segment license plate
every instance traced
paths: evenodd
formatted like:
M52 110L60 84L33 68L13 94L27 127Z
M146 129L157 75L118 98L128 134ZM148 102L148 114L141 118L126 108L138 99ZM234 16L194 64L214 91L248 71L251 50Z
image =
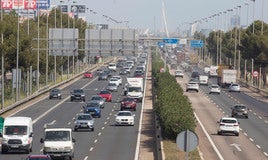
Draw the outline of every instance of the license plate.
M90 112L90 114L95 114L95 112Z
M12 145L11 148L19 148L19 146L17 145Z
M126 105L126 108L130 108L132 107L128 105L127 107Z

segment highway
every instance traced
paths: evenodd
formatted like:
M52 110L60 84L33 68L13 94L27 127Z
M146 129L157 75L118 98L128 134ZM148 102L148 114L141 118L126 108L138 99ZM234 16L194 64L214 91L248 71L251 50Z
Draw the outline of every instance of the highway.
M137 140L139 126L139 122L142 105L142 103L137 103L137 109L135 112L135 126L114 126L115 119L115 115L120 109L120 102L123 97L122 95L123 91L123 86L122 84L117 92L113 92L113 97L112 102L106 102L105 107L102 111L101 118L95 118L95 128L94 132L88 131L78 131L73 133L74 139L76 140L75 145L74 160L101 159L108 159L127 160L134 159L135 155ZM43 135L44 124L48 124L52 127L66 127L73 128L73 124L75 115L80 112L83 112L82 107L86 102L71 102L70 99L70 93L73 89L82 88L86 93L86 101L93 95L95 95L101 90L105 88L109 81L98 81L96 76L92 79L86 79L82 78L62 89L62 99L49 99L47 95L46 98L34 103L25 109L19 111L11 116L27 116L33 119L34 136L33 145L33 150L31 154L42 154L42 144L39 142ZM7 154L0 154L0 160L20 160L27 157L27 154L21 153L11 153ZM123 76L123 84L126 82L126 76ZM117 72L112 75L118 75L118 69Z
M263 160L268 158L268 145L267 141L268 131L268 121L267 114L268 110L264 108L268 105L268 104L257 99L252 98L248 93L250 93L248 89L242 87L240 93L228 92L228 89L222 89L221 95L215 94L209 94L208 86L201 85L199 93L189 92L185 93L189 98L192 103L194 109L197 116L208 134L209 138L207 139L202 139L200 143L204 143L210 146L215 152L219 152L217 155L218 159L248 160L257 159ZM239 103L241 103L249 107L249 119L241 118L237 118L240 123L240 128L241 128L239 137L226 135L225 136L217 135L217 122L221 117L226 116L231 116L231 107ZM185 85L188 81L188 76L183 79L177 78L177 80L185 91ZM210 78L210 84L216 84L216 78ZM204 73L196 67L195 69L202 73ZM209 153L203 153L205 157ZM212 143L208 141L211 137ZM200 149L202 153L202 148L200 148ZM211 147L214 145L216 147ZM190 76L190 73L187 74Z

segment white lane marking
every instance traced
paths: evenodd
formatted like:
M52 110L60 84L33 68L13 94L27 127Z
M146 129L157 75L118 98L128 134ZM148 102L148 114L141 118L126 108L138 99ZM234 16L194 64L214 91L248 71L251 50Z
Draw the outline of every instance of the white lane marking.
M109 117L105 118L108 120L111 118Z
M99 132L98 135L99 137L101 134L101 132Z
M107 124L107 122L104 122L104 124Z
M268 123L267 119L266 121L265 119L265 123Z
M252 114L257 115L255 112Z
M108 114L111 116L112 114L113 113Z
M90 152L95 148L91 147L90 150Z
M241 145L234 143L235 144L230 144L230 146L234 146L238 151L242 151L240 147L238 146L242 146Z
M105 127L100 128L103 130Z
M251 138L248 139L253 142L255 141Z
M208 133L202 123L194 111L194 114L203 131L211 144L216 153L220 160L224 160L223 156L221 154L216 146Z
M260 117L259 115L259 119L262 119L261 115Z
M94 143L97 143L99 141L96 139L95 138Z
M248 136L248 134L246 133L243 134L246 136Z
M265 152L263 152L265 156L267 156L268 158L268 154Z
M68 122L68 125L72 124L70 123L72 122Z
M262 148L258 145L255 146L259 149Z
M88 159L88 156L87 156L83 159L86 160Z

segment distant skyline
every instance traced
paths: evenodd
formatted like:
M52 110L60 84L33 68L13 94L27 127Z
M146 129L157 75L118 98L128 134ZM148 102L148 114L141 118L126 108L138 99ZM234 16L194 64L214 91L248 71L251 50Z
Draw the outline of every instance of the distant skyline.
M203 23L198 27L208 28L212 25L208 23L213 23L213 19L208 17L222 12L221 16L219 16L219 20L223 23L230 23L230 19L229 15L239 14L239 9L235 9L235 7L240 6L241 16L241 25L247 25L247 19L249 24L252 23L254 15L254 20L261 20L263 15L263 19L266 24L268 21L268 0L255 0L255 11L253 15L253 0L185 0L187 1L179 0L163 0L165 5L167 24L169 32L177 32L178 29L186 29L190 28L190 23L207 18L208 22L203 21ZM164 31L164 23L162 13L162 0L100 0L96 1L90 0L63 0L62 4L64 3L69 5L74 4L73 2L78 5L86 5L87 11L85 15L87 21L98 24L108 24L113 27L127 27L138 29L149 29L150 32L159 31ZM111 21L107 21L106 16L111 17L124 23L117 24ZM60 0L51 0L52 5L60 4ZM226 12L232 8L234 12ZM94 11L97 14L94 14L88 10ZM229 22L223 22L227 19Z

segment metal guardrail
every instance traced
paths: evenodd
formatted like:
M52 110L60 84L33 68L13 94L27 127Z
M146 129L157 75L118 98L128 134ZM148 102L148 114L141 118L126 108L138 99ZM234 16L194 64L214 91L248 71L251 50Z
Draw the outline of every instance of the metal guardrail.
M83 71L79 73L70 78L59 83L51 86L46 86L40 89L36 92L29 96L10 105L0 110L0 115L4 113L17 107L18 106L23 104L41 95L46 93L52 89L63 85L77 78L83 74L85 72ZM100 64L87 69L88 70L93 70L98 67L102 65L105 65L115 60L114 58L110 60L109 60L106 62L100 63Z

